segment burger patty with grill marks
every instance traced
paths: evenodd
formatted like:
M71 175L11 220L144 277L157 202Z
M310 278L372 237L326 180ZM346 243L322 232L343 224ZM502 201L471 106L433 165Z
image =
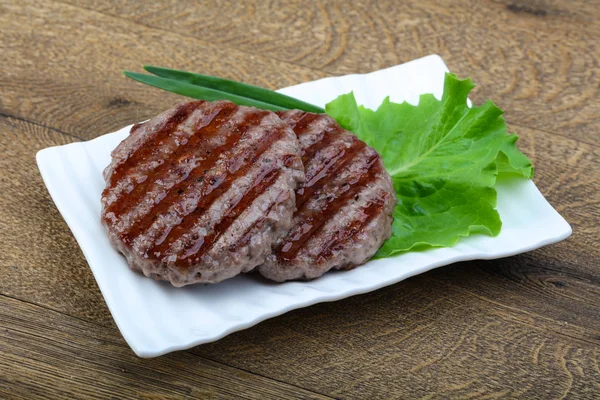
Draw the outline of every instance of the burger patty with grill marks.
M361 141L353 134L343 129L329 116L322 114L315 114L294 110L277 113L294 131L299 138L306 179L296 192L296 211L293 216L293 228L275 243L273 252L258 269L263 276L276 281L316 278L331 269L351 269L368 261L391 234L392 215L396 202L396 196L391 180L378 153Z
M298 140L291 129L275 113L237 105L226 101L196 101L179 105L144 123L133 125L129 136L112 152L112 161L104 172L106 187L102 194L102 223L106 227L111 244L126 257L131 268L158 280L168 280L176 287L199 282L215 283L252 269L263 262L274 244L290 230L295 204L295 190L304 179L304 175Z

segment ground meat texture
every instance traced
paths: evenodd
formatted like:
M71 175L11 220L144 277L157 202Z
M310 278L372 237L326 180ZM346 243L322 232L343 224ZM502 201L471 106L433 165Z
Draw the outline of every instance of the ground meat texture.
M293 110L277 113L289 125L299 138L307 181L296 191L296 211L293 218L293 228L276 242L273 252L258 269L263 276L276 281L299 279L312 279L320 276L331 269L351 269L364 263L372 257L382 244L391 234L392 215L396 202L396 197L391 180L377 152L358 139L354 134L343 129L329 116Z
M264 262L274 243L289 231L295 206L295 190L304 179L299 143L293 131L274 113L221 101L211 102L195 101L177 106L144 123L133 125L129 136L112 152L112 161L104 172L106 187L102 194L102 223L106 227L111 244L126 257L131 268L157 280L167 280L177 287L198 282L215 283L250 270Z

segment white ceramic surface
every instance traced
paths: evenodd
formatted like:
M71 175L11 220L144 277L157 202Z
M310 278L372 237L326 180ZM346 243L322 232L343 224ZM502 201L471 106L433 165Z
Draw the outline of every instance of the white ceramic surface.
M240 276L216 285L175 288L165 283L159 283L130 271L123 257L111 248L100 221L100 197L104 184L101 173L110 160L110 152L128 133L130 126L102 136L94 140L41 150L37 155L37 162L47 188L82 249L117 325L127 342L139 357L152 357L216 340L232 332L250 327L264 320L298 308L321 302L338 300L350 296L375 290L437 267L464 260L500 258L531 250L567 238L571 232L570 226L547 202L532 181L517 180L498 185L498 207L503 223L502 233L496 237L476 235L463 239L454 247L405 254L397 257L373 261L351 271L332 273L310 282L269 283L254 276ZM282 92L321 106L339 95L353 90L359 103L375 109L387 94L394 101L407 101L416 105L420 94L432 93L438 98L442 95L444 74L448 69L439 56L429 56L405 64L367 74L328 78L283 89Z

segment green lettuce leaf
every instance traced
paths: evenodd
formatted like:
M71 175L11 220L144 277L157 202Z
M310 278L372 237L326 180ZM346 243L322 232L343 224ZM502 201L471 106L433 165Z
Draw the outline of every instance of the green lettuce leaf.
M393 234L375 256L381 258L403 252L431 247L448 247L454 245L460 237L475 233L482 233L493 236L499 235L501 227L500 217L496 209L496 191L494 187L498 176L531 178L533 174L532 162L516 148L517 135L508 135L502 111L490 101L478 107L467 107L467 96L474 86L471 80L459 80L454 74L446 74L442 101L429 94L422 95L417 107L406 103L393 103L387 97L376 111L357 105L353 93L340 96L326 106L326 112L381 154L385 165L392 178L398 201L394 213Z

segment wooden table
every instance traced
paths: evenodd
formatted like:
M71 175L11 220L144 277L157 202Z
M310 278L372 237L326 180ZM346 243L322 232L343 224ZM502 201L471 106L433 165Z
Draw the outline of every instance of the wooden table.
M250 1L177 1L163 5L134 1L64 0L60 1L6 0L0 2L0 109L0 230L0 398L17 398L341 398L370 399L383 398L454 398L595 399L600 398L600 135L600 4L599 0L455 0L254 2ZM454 72L479 84L473 98L478 103L491 98L505 110L509 127L521 135L520 148L534 160L537 186L573 227L574 233L567 241L522 255L494 261L477 261L447 266L369 294L294 311L213 343L154 359L138 359L121 338L79 248L44 187L33 158L39 149L92 138L147 118L172 105L179 98L125 79L120 70L139 70L142 63L199 71L275 88L333 75L372 71L433 53L440 54Z

